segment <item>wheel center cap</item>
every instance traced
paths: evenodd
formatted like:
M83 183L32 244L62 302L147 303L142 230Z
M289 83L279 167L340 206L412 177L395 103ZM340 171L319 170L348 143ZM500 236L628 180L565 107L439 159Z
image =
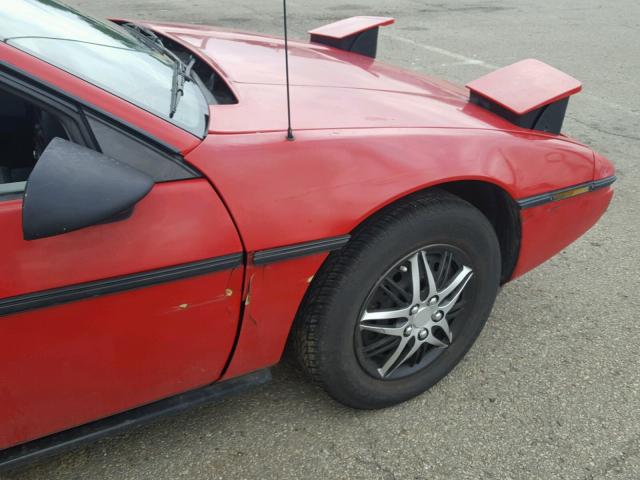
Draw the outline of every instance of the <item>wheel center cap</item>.
M422 328L428 324L431 317L432 313L429 309L424 309L416 314L413 319L412 323L415 328Z

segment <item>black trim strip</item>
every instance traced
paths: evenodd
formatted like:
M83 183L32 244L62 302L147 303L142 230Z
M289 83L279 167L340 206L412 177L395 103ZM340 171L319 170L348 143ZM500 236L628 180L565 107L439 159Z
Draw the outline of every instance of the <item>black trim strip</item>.
M617 176L613 176L605 178L592 182L591 189L592 191L598 189L607 187L611 185L617 180Z
M94 137L97 151L103 152L104 151L95 137L95 127L91 125L90 120L104 124L106 127L115 130L122 135L142 144L146 148L154 151L185 171L189 175L175 178L168 178L164 180L157 180L156 183L194 178L201 178L203 175L185 162L179 153L171 153L167 152L166 148L160 148L152 142L140 138L140 134L136 132L134 127L120 120L114 121L113 117L106 115L88 107L83 107L81 109L89 131Z
M238 253L186 264L118 277L59 288L0 299L0 316L76 301L138 288L145 287L234 268L243 264L243 254Z
M610 186L617 180L617 176L613 176L595 181L588 182L570 187L549 192L525 198L517 201L517 203L521 209L531 208L552 202L562 200Z
M327 252L339 249L346 245L350 239L350 234L342 236L281 247L265 250L255 252L253 256L253 263L256 265L263 265L275 262L314 254L322 252Z
M226 381L217 383L143 406L100 420L4 450L0 451L0 470L5 471L23 467L35 462L94 442L102 438L107 437L136 426L144 425L161 416L173 415L211 402L228 396L237 394L250 388L264 384L271 380L271 373L268 368Z
M5 195L21 195L25 191L26 185L26 181L24 182L15 182L4 184L0 184L0 196Z

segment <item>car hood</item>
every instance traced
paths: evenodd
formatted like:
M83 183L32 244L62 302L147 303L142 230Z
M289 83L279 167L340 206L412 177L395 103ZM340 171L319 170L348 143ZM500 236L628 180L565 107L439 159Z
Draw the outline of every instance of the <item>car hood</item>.
M357 54L342 51L322 45L299 42L289 42L293 125L295 129L398 128L433 127L451 128L516 129L512 124L468 102L468 90L444 81L405 71ZM209 130L213 133L234 133L285 130L287 125L284 50L283 39L204 26L161 23L144 23L149 27L189 47L210 63L227 81L238 98L238 104L212 106Z

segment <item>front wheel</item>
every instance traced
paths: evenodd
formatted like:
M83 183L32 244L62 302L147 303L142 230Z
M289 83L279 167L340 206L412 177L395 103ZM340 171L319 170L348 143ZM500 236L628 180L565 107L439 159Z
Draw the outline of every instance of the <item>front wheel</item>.
M500 269L500 249L494 230L483 214L470 204L445 192L433 191L390 207L357 230L347 246L330 257L315 279L297 319L294 344L304 368L336 400L356 408L381 408L404 401L427 390L454 368L475 341L490 314L499 287Z

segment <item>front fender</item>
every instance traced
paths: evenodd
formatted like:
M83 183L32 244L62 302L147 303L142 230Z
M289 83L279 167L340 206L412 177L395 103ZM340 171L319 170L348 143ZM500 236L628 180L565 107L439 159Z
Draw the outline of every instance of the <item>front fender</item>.
M288 142L282 132L234 135L211 135L186 158L209 177L226 202L237 224L247 250L254 251L346 234L375 212L392 202L416 191L447 182L465 180L483 181L497 185L516 200L592 180L594 168L593 154L589 149L560 137L476 129L427 128L423 129L389 129L330 131L323 130L297 131L295 142Z

